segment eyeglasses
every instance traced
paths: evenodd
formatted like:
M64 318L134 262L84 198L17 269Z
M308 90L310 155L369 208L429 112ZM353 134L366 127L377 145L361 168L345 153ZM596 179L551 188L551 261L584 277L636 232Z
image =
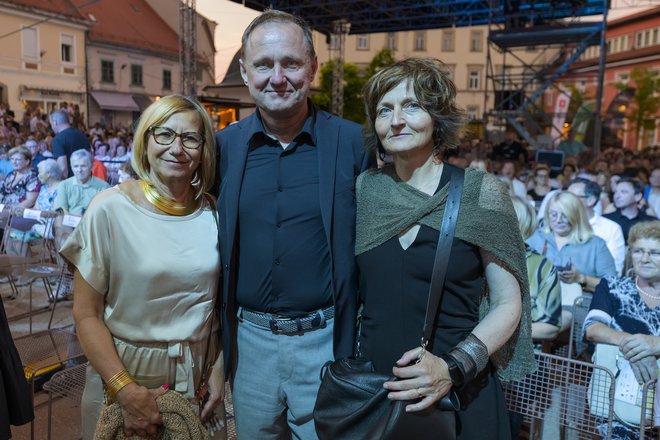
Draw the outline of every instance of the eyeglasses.
M181 140L181 144L186 148L191 149L198 149L205 141L205 137L201 134L197 132L190 132L178 133L171 129L166 127L152 127L147 131L151 133L156 143L160 145L171 145L178 136Z
M656 260L660 259L660 250L652 250L640 248L631 248L630 251L632 256L637 258L641 258L644 254L648 254L652 259Z
M561 213L557 211L552 210L548 210L548 215L551 220L556 221L560 220L562 222L567 223L568 219L564 213Z

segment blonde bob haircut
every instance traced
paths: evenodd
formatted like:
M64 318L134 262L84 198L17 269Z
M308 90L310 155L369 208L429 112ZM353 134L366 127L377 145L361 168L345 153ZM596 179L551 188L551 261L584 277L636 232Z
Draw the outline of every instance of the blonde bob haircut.
M214 132L211 120L205 108L193 98L177 95L170 95L161 98L150 105L141 115L134 132L134 141L131 160L132 166L139 178L158 189L162 189L162 183L154 180L148 159L147 146L149 139L149 130L164 123L174 114L190 111L196 112L201 123L198 132L204 136L204 142L201 147L201 156L199 165L191 183L195 189L195 198L199 198L203 193L209 190L214 183L216 164L216 152Z
M594 235L593 229L589 223L586 211L578 197L567 191L559 191L552 195L545 208L542 231L546 233L553 233L549 225L550 221L549 213L551 205L556 205L561 212L565 215L569 223L573 228L569 236L569 242L576 244L583 244L589 241Z
M537 218L534 209L529 202L517 196L512 196L511 198L518 222L522 238L525 240L533 234L537 226Z

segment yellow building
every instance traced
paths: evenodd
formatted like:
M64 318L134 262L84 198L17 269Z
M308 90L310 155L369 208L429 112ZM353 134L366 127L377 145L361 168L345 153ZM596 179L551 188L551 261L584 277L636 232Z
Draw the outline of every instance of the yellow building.
M0 101L8 105L16 114L16 118L20 119L26 109L39 109L43 112L48 112L65 102L71 105L76 104L84 113L86 106L85 43L85 34L91 23L74 8L69 8L70 3L63 1L15 0L11 2L0 1L0 28L3 34L0 45Z

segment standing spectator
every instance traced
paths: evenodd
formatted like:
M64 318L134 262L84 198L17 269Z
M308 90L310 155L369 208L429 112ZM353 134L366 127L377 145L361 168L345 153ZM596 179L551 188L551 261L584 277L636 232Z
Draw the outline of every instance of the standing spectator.
M563 140L558 144L557 149L564 152L566 157L576 157L587 150L587 148L582 142L575 140L575 131L571 129L567 134L567 139Z
M522 144L518 140L515 131L511 130L507 130L505 134L505 140L493 149L492 159L497 161L506 160L511 160L515 161L519 164L526 164L526 151Z
M327 361L352 354L355 337L357 294L355 259L355 177L368 166L368 157L363 149L360 126L317 109L308 97L318 66L311 30L303 20L281 11L267 10L255 19L243 33L240 66L242 77L257 105L256 112L218 133L221 185L219 204L223 269L223 345L226 363L232 376L237 435L241 439L316 438L312 412L320 382L319 371Z
M589 223L593 229L593 233L604 240L614 260L618 274L622 273L625 257L625 241L621 227L616 223L595 212L594 208L600 199L601 188L598 184L590 180L581 178L577 178L569 182L568 191L578 197L586 211Z
M53 206L55 210L60 210L66 214L82 215L85 211L91 200L95 194L109 187L109 185L104 181L92 176L92 169L93 159L91 153L86 150L75 150L71 156L71 166L74 176L61 182L58 188L58 192Z
M9 156L14 170L8 174L0 186L0 203L16 205L20 205L26 208L32 208L36 201L41 186L37 174L36 170L31 168L31 155L28 149L22 146L12 148L9 152Z
M73 173L69 168L70 157L73 152L80 149L89 150L90 147L88 139L84 133L70 125L68 112L65 110L56 110L51 113L50 118L51 126L56 135L52 143L53 149L53 153L64 176L72 177Z
M626 243L628 242L628 234L632 226L641 221L650 221L656 219L646 214L639 209L639 204L643 198L642 185L640 182L631 178L625 177L620 179L615 188L613 198L616 211L602 216L617 223L621 227Z

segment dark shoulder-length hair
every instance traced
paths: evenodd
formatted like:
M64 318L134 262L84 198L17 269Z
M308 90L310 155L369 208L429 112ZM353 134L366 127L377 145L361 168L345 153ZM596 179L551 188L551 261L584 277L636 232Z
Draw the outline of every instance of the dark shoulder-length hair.
M363 132L364 136L365 146L372 154L377 152L383 158L385 152L375 131L374 125L377 113L377 106L383 96L403 82L409 81L419 103L432 118L434 127L433 132L434 154L439 155L442 149L456 149L459 145L461 131L466 119L464 111L456 103L456 88L449 76L447 66L438 59L430 58L410 58L399 61L391 66L385 68L373 75L366 83L363 90L363 96L367 118Z

